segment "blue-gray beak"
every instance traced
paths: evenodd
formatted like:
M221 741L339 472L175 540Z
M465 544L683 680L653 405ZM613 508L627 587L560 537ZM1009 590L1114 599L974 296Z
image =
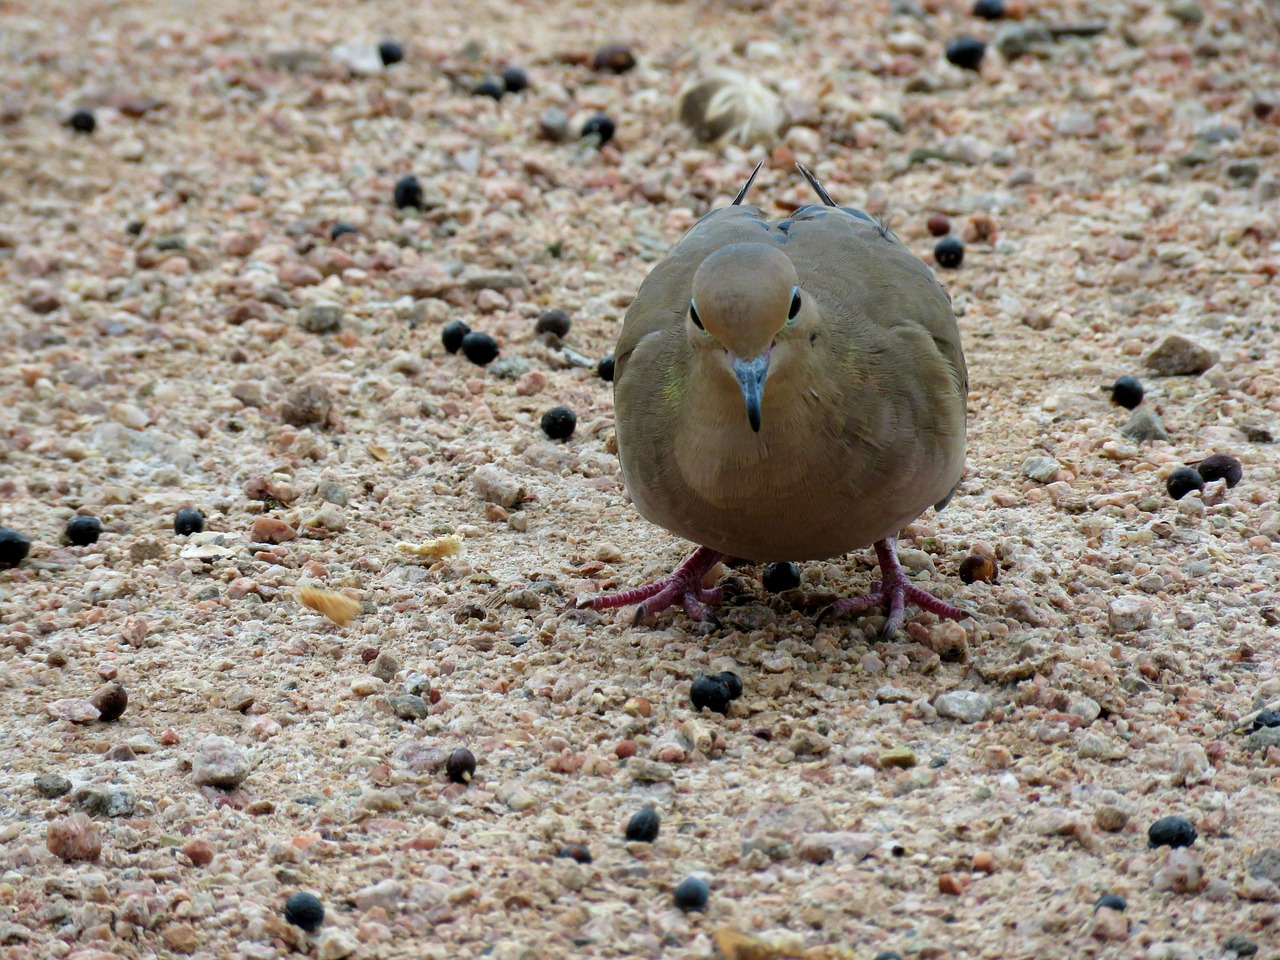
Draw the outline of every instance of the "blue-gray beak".
M761 425L761 412L764 387L768 373L771 350L767 350L751 360L744 360L735 357L732 362L732 369L741 389L746 405L749 421L754 432L759 432Z

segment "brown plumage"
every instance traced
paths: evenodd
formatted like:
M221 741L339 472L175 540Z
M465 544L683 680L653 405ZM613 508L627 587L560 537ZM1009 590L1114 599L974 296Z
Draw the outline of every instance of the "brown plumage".
M644 601L638 617L677 601L699 616L720 597L694 583L723 555L758 561L827 559L864 546L886 544L891 558L880 592L842 605L857 610L883 600L891 605L890 629L897 629L904 598L948 617L964 614L896 581L895 535L932 505L945 503L959 480L964 464L967 373L951 302L928 268L883 227L859 211L832 205L824 189L802 168L823 201L775 222L740 201L704 216L647 276L626 316L615 354L617 437L624 478L637 508L648 520L705 548L658 586L592 600L597 608Z

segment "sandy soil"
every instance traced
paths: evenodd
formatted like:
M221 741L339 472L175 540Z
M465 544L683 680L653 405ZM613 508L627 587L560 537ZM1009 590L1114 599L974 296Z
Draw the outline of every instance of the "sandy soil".
M30 558L0 576L0 958L411 958L665 957L1156 958L1280 958L1280 739L1240 721L1279 696L1278 329L1276 10L1263 1L1036 3L1014 27L1101 23L1095 36L1058 35L1013 61L990 49L978 75L943 61L946 40L1010 29L972 17L963 3L897 4L571 3L7 3L0 5L0 522L32 538ZM877 620L815 624L819 604L866 588L870 552L804 567L801 592L769 596L750 566L730 572L742 589L715 629L669 615L653 629L630 629L627 615L566 613L569 600L664 573L689 549L630 508L612 450L611 389L581 362L607 355L638 282L692 219L731 196L757 159L768 159L755 195L779 213L808 198L791 160L808 162L840 200L877 212L929 263L928 215L944 212L968 243L963 268L939 272L959 312L972 379L969 472L952 506L906 531L903 557L920 581L975 612L960 631L920 616L898 643L876 642ZM667 113L681 84L715 65L747 69L781 94L796 122L777 149L702 148ZM1101 389L1123 373L1141 377L1169 438L1141 443L1120 433L1129 416ZM1172 501L1164 477L1216 451L1240 458L1244 480ZM441 326L459 318L499 340L502 359L484 370L440 347ZM741 674L746 691L724 717L691 708L690 682L724 668ZM1201 344L1200 375L1157 376L1147 357L1171 334ZM404 62L355 77L332 48L401 40ZM116 722L76 723L82 702L107 680L125 685L129 706ZM363 613L343 627L298 602L306 585L358 599ZM1166 814L1190 818L1199 839L1179 852L1148 848L1147 827ZM298 889L320 896L328 916L314 937L284 922L283 901ZM508 63L528 69L531 88L495 103L468 90ZM606 41L631 45L639 66L617 76L584 63ZM647 803L663 818L655 844L625 842L624 823ZM690 874L711 885L705 912L678 911L671 890ZM430 210L397 212L391 189L405 173L420 177ZM538 421L555 404L577 411L575 437L550 443ZM998 558L998 582L961 583L959 564L975 550ZM67 546L63 526L76 510L102 519L96 545ZM575 134L599 110L616 119L616 139L599 150ZM444 758L465 745L479 763L470 785L449 783ZM547 308L569 312L568 351L533 328ZM399 549L452 534L462 552L438 561ZM174 512L190 505L208 515L204 536L175 537ZM565 143L540 136L552 107L570 119ZM76 107L96 111L92 135L65 126ZM556 856L568 842L588 846L593 863ZM1126 898L1127 911L1093 908L1105 892ZM336 221L359 231L330 242Z

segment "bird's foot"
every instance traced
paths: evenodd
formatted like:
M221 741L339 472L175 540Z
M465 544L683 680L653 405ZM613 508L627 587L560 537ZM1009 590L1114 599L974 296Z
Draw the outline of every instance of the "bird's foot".
M722 587L706 588L702 585L703 578L723 558L723 554L700 546L685 562L667 577L641 587L579 601L578 606L599 611L637 604L633 625L639 625L649 621L658 613L677 603L695 620L712 619L708 607L720 603L724 597Z
M903 624L907 603L946 619L961 620L971 616L967 611L942 601L911 583L904 572L896 553L897 537L891 537L877 542L874 546L881 569L882 580L874 584L871 592L862 596L838 601L829 608L820 618L858 613L879 605L888 605L888 617L881 634L884 640L894 639Z

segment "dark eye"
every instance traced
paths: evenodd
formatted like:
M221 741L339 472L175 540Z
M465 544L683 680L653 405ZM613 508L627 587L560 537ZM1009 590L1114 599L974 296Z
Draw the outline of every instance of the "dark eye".
M793 287L793 295L789 311L788 319L795 319L801 307L801 296L798 287Z
M702 331L704 327L697 310L695 302L691 299L690 304L690 318L695 325Z

